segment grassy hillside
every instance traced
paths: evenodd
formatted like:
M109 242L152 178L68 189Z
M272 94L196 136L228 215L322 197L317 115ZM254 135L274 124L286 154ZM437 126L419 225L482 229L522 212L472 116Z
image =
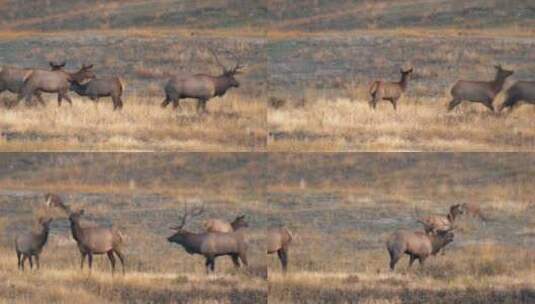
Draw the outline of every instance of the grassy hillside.
M231 0L187 1L177 0L155 1L138 0L122 1L12 1L1 1L0 21L6 27L13 29L61 30L100 29L154 26L168 26L190 28L242 28L247 27L283 30L301 30L306 31L345 30L376 28L424 27L484 28L505 27L529 27L534 25L535 5L529 1L473 0L438 1L424 0L380 1L363 0L353 1L344 0L328 1L315 0L299 1L259 1Z

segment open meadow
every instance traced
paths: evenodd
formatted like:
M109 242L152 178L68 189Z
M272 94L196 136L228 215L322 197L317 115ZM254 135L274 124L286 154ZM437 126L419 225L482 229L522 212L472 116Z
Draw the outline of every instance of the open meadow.
M374 154L294 154L269 157L273 165L268 176L268 215L271 225L286 224L295 236L289 251L289 268L286 276L282 272L275 254L268 258L269 282L269 303L532 303L535 299L535 233L535 224L533 196L533 157L528 154ZM445 255L438 254L427 259L424 268L416 263L409 271L407 256L402 257L394 272L390 271L386 241L389 235L398 229L423 230L415 219L428 214L447 214L449 206L457 203L474 203L479 205L486 221L463 215L457 220L454 241L446 247Z
M70 303L75 299L79 303L267 303L267 273L265 262L263 234L266 224L265 207L263 202L257 166L262 165L262 157L233 154L182 154L5 154L1 156L0 190L0 303ZM235 270L229 257L218 257L215 274L206 275L203 257L188 255L181 247L166 240L173 232L168 228L179 223L185 202L192 208L205 205L205 213L188 221L186 229L200 232L202 220L212 217L230 220L238 214L245 214L250 226L247 231L249 242L248 267ZM119 271L112 277L106 255L94 256L93 272L89 274L86 266L83 272L79 271L80 255L76 243L72 238L68 220L62 211L45 207L44 194L49 191L57 192L74 209L84 208L87 215L83 217L84 225L99 225L116 227L123 233L125 241L126 274L122 276ZM38 216L53 216L49 239L41 257L41 270L23 272L17 271L17 260L13 246L14 234L30 229Z

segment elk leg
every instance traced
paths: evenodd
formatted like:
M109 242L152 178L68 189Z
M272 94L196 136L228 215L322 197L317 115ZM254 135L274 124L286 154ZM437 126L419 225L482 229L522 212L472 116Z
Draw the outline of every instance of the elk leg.
M161 104L161 107L164 108L171 102L171 100L167 94L164 100Z
M112 99L114 107L113 110L122 109L123 105L123 103L120 97L121 96L112 96Z
M30 269L33 270L33 260L31 255L28 255L29 265L30 263Z
M86 255L85 253L81 253L81 259L80 268L83 272L84 261L85 262Z
M89 273L93 272L92 271L92 266L93 258L92 253L88 253L87 255L88 257L88 261Z
M68 101L71 106L72 106L72 101L70 97L68 96L66 92L64 92L63 94L62 92L62 97Z
M240 266L239 259L238 255L234 254L230 257L232 258L233 265L234 263L235 268L239 268Z
M462 102L462 100L457 99L453 98L455 99L451 100L448 106L448 111L451 111L452 110Z
M36 92L35 95L38 101L43 107L47 105L45 103L40 92Z
M62 98L61 94L58 94L57 98L58 106L59 107L60 107L62 102Z
M392 105L394 110L397 111L397 99L390 99L390 101Z
M39 270L40 268L40 263L39 254L36 254L35 257L36 265L36 269Z
M494 105L493 107L492 100L488 101L490 100L485 101L487 102L483 102L483 105L488 108L491 112L495 112Z
M21 267L21 262L22 254L18 251L16 252L17 256L18 264L18 268L20 271Z
M245 253L240 253L239 256L240 259L245 266L248 266L248 262L247 257Z
M395 266L399 260L401 256L389 250L390 260L390 268L392 272L393 270L394 272Z
M22 254L21 269L23 272L25 268L25 262L27 258L27 255L26 254Z
M408 268L411 268L413 264L417 257L413 255L410 255L409 265Z
M113 251L109 251L108 253L107 251L107 255L111 265L112 271L112 276L114 275L115 271L115 258L113 254Z
M281 249L277 251L278 256L282 267L283 272L286 272L287 270L287 262L288 262L287 258L287 254L285 250Z
M117 255L121 263L122 271L123 276L125 274L125 270L124 257L122 253L119 249L114 249L115 254Z
M425 262L425 259L427 258L423 257L418 257L419 263L421 267L423 267Z
M180 100L179 98L175 100L173 100L173 109L177 110L175 109L179 108L177 109L182 110L182 108L180 104Z
M211 261L209 260L211 259L207 257L205 261L206 273L209 274L210 270L209 272Z

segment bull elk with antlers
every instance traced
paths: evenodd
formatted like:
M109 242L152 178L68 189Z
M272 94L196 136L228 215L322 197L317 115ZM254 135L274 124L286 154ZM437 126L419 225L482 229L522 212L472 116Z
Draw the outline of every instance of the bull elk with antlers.
M197 233L183 229L187 222L187 218L197 216L204 212L204 207L194 210L188 214L188 208L185 204L182 219L179 225L170 227L171 229L176 231L173 235L167 238L168 242L180 244L189 255L198 254L204 256L207 273L215 271L215 259L220 256L230 256L236 268L240 267L240 260L246 266L248 266L247 257L247 252L248 246L244 235L241 231L222 233L207 232Z
M203 74L187 75L177 75L168 80L164 88L165 94L165 99L161 105L164 109L172 101L174 109L180 108L180 99L188 98L197 99L197 112L206 112L206 105L207 101L214 97L222 97L230 88L234 87L238 88L240 85L234 76L239 73L243 67L240 63L240 61L235 55L231 54L236 60L235 66L229 69L224 66L219 60L216 54L211 49L210 51L217 63L222 69L222 73L217 76Z

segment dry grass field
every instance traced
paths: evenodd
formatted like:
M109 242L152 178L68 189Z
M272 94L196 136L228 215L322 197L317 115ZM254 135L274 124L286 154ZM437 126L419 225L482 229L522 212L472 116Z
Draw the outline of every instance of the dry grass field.
M5 154L1 155L0 233L0 303L73 303L149 303L267 303L267 288L263 233L266 225L265 208L256 167L262 164L262 157L234 154L118 154ZM184 203L194 206L205 205L205 214L190 221L187 228L199 232L202 220L212 216L231 220L237 213L245 213L250 225L248 233L250 245L248 256L250 266L235 271L229 258L218 258L215 275L205 275L204 258L189 255L179 246L168 243L166 238L173 233L168 227L178 222ZM95 256L93 273L79 271L79 252L71 236L68 220L60 210L48 210L43 203L43 194L49 191L58 192L74 208L85 208L87 215L84 221L119 227L125 236L126 276L117 274L112 278L106 256ZM54 216L49 241L42 254L40 271L21 273L16 269L16 257L13 247L13 238L16 233L30 227L37 216Z
M532 303L535 299L535 268L534 239L535 223L533 198L533 157L528 154L405 154L361 154L290 154L269 157L271 165L268 186L268 216L272 225L287 224L297 237L290 250L290 265L288 275L282 275L278 261L274 255L268 258L270 303ZM488 222L461 216L454 242L447 247L445 254L429 258L422 269L416 263L411 270L407 270L408 258L404 256L393 273L388 268L389 259L385 246L386 238L397 229L421 230L415 219L418 215L447 213L449 205L462 202L479 203Z

